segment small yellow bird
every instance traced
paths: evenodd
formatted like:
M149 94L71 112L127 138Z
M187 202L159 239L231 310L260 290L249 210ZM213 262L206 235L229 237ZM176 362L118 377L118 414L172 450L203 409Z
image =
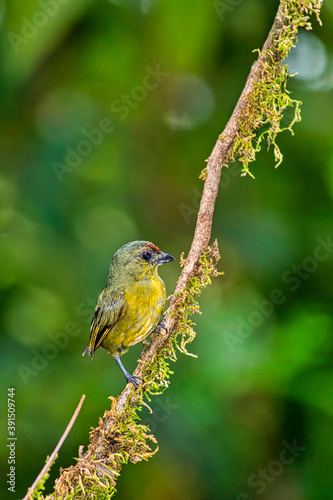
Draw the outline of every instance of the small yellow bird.
M106 285L99 297L92 321L89 342L82 355L88 354L92 357L98 347L102 346L111 354L124 374L126 381L132 383L136 388L140 383L140 378L130 374L124 367L119 357L126 352L129 347L141 341L146 337L158 326L164 326L159 323L166 306L166 290L164 282L157 273L157 267L161 264L176 260L172 256L163 252L153 243L146 241L134 241L124 245L116 252L111 261Z

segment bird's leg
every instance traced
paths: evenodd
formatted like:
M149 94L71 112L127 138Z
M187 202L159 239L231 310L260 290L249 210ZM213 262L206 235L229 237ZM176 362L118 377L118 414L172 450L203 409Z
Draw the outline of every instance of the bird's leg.
M142 381L141 377L135 376L130 374L125 368L121 361L119 356L113 356L116 362L120 368L125 378L128 383L132 383L136 389L139 385L141 385Z
M165 329L163 330L167 333L168 331L165 325L161 322L159 323L158 324L153 331L154 332L158 333L158 330L156 329L160 328Z

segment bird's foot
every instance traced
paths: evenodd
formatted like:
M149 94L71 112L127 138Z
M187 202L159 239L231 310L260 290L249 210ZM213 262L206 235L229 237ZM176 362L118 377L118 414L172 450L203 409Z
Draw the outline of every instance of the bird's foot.
M139 386L142 385L143 380L141 377L132 375L131 374L127 372L125 375L124 373L127 383L131 383L134 385L135 389Z
M161 322L162 323L158 323L158 324L154 330L153 331L157 333L158 333L158 328L164 329L163 330L167 333L168 331L165 325Z
M87 354L91 357L92 360L93 356L93 353L91 348L90 345L88 345L83 352L82 355L83 357L86 353Z

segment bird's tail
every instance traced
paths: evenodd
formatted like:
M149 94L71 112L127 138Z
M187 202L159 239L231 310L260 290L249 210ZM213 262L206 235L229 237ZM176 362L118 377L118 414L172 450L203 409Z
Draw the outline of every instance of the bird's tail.
M93 352L89 344L88 344L84 351L83 350L82 356L84 356L86 354L90 356L92 360L93 356Z

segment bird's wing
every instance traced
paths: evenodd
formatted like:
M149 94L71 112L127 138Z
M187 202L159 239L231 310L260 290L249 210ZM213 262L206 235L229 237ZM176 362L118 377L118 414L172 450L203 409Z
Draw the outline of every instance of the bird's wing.
M124 315L126 305L123 293L112 296L112 299L107 302L102 302L98 303L94 313L91 325L89 344L93 353L101 344L106 336L120 319Z

